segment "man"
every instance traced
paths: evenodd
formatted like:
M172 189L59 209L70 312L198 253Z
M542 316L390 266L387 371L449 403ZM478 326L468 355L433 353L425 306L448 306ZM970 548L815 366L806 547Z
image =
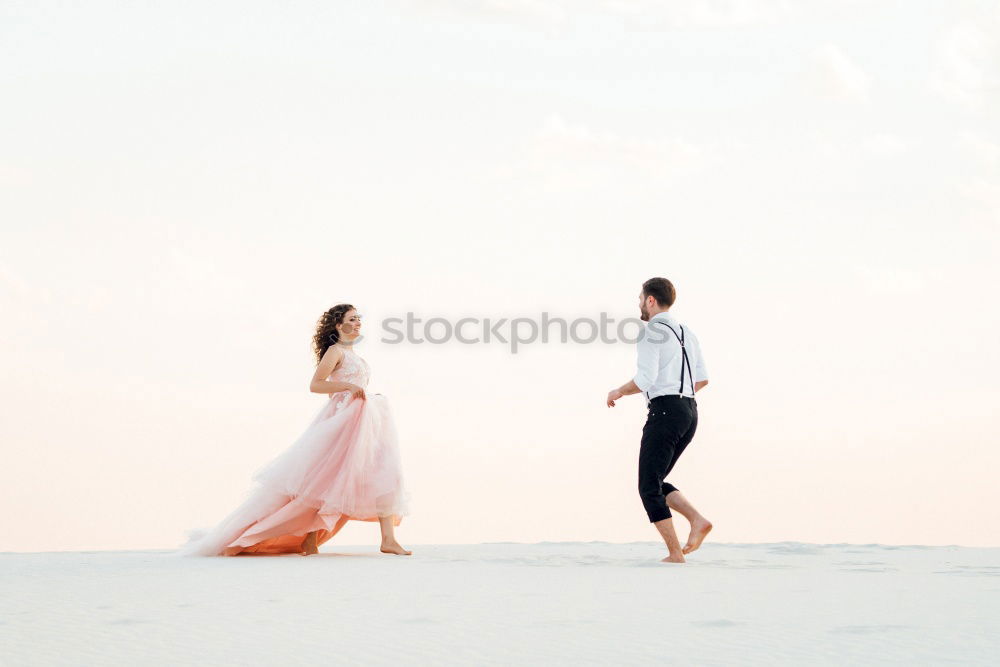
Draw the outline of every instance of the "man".
M681 454L694 437L698 419L694 393L709 383L698 340L690 329L682 325L668 312L676 297L674 286L666 278L656 277L644 282L640 298L641 319L647 324L637 344L637 373L632 380L608 393L607 407L615 407L615 401L624 396L643 392L649 409L642 435L639 458L639 493L650 522L654 524L667 545L669 554L662 562L684 563L684 555L696 550L713 527L673 485L664 481ZM686 517L690 524L689 536L684 548L680 546L672 521L671 508Z

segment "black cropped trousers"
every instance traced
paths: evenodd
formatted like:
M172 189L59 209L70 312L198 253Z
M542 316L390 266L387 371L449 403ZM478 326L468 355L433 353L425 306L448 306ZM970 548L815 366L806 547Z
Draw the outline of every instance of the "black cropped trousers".
M642 432L638 470L638 488L640 497L650 522L656 522L672 517L666 502L666 495L678 489L665 480L680 456L693 438L698 423L697 404L693 397L673 396L654 397L650 402L647 419Z

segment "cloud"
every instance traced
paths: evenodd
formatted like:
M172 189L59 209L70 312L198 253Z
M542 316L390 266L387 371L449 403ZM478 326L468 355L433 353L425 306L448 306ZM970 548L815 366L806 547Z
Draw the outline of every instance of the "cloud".
M960 192L979 209L985 214L986 218L992 224L1000 225L1000 184L994 179L985 179L979 178L959 187Z
M960 135L958 142L959 147L965 150L986 167L995 167L1000 166L1000 144L987 138L971 132L965 132Z
M27 281L8 267L0 264L0 293L19 300L23 299L26 300L35 297L41 297L47 302L49 295L47 291L36 291Z
M5 309L5 314L10 316L11 310L20 311L22 316L37 317L40 308L56 304L61 308L73 308L80 312L102 312L110 308L114 301L112 293L105 287L86 280L58 281L54 290L49 286L30 281L7 266L0 265L0 302Z
M22 187L32 184L31 174L28 170L5 164L0 164L0 187Z
M688 0L681 2L674 0L402 0L404 6L412 10L438 14L447 14L482 20L503 20L516 23L555 26L568 24L574 17L587 14L623 21L633 27L645 29L683 28L717 28L774 23L796 16L840 12L853 5L864 6L857 0L820 0L811 3L789 0Z
M965 22L952 26L936 44L934 51L934 61L929 82L930 89L942 97L970 109L980 110L987 106L990 96L996 96L1000 87L1000 10L997 15L976 23Z
M626 137L610 131L595 130L586 124L570 122L558 113L551 113L525 147L526 169L544 177L551 183L564 185L603 182L613 178L625 178L631 181L644 180L662 182L679 173L697 169L704 163L704 153L698 146L679 138Z
M637 167L649 168L689 161L698 156L698 150L692 145L680 140L669 141L631 138L623 137L608 131L599 132L582 123L574 124L567 121L559 114L553 113L546 120L536 137L536 147L549 156L576 159L613 160L632 164Z
M909 147L909 142L901 137L893 134L885 133L879 133L866 138L861 141L861 148L868 154L880 157L886 157L898 155L907 151Z
M925 287L926 281L922 275L914 271L896 267L880 266L855 266L854 271L856 277L866 290L873 294L893 296L917 293Z
M566 22L570 16L562 3L552 0L401 0L401 4L407 9L414 12L442 16L451 16L475 20L496 21L526 25L557 26Z
M877 133L856 138L840 138L834 139L827 137L818 137L815 147L816 153L826 159L835 160L845 160L869 162L872 158L885 159L897 158L906 154L918 144L912 137L904 137L890 133Z
M592 3L600 12L633 19L635 23L643 23L657 27L700 27L704 28L737 26L771 22L779 19L791 11L794 3L777 0L693 0L686 2L665 2L661 0L605 0Z
M34 338L39 326L44 326L50 316L49 309L56 301L52 292L48 287L32 283L9 266L0 263L0 307L6 327L7 343L8 347L26 343Z
M827 44L812 53L811 63L806 76L807 84L819 96L826 99L849 101L867 101L872 79L864 70L843 52L841 48L833 44Z
M959 192L979 210L984 213L990 224L1000 223L1000 143L971 132L963 132L956 143L978 164L980 170L976 177L959 186Z

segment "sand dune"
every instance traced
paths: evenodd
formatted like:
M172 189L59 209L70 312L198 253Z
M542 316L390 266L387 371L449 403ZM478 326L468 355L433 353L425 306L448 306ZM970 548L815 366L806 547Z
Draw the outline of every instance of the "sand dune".
M775 544L753 545L706 545L682 567L657 563L663 549L654 543L501 543L476 545L416 546L413 558L379 555L372 548L327 546L315 557L177 558L163 551L0 553L0 654L3 665L506 664L840 664L935 663L994 664L1000 652L1000 549L908 546Z

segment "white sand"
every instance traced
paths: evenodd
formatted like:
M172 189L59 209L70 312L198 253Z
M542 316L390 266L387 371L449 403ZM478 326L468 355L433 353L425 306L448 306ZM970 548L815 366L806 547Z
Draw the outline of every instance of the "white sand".
M176 558L159 551L0 553L0 661L3 665L506 664L762 664L931 663L996 664L1000 656L1000 549L783 544L757 545L707 545L684 566L659 565L662 548L656 544L556 543L528 545L506 543L462 546L416 546L413 558L381 556L368 547L325 545L320 555L222 558Z

